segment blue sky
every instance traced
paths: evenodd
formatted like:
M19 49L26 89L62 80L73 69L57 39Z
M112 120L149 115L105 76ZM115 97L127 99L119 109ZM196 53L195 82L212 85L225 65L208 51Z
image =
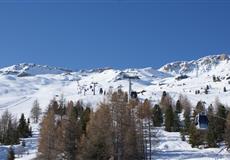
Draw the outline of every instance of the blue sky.
M229 53L230 49L230 2L223 0L183 0L161 0L83 0L47 0L21 0L20 2L15 0L0 0L0 67L23 62L30 62L77 69L82 69L104 67L124 68L129 67L145 67L150 66L157 68L166 63L177 60L189 60L198 58L210 54Z

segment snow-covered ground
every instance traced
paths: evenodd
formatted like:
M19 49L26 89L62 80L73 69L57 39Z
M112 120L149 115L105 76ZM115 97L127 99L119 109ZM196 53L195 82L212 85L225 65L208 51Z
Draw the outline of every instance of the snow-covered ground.
M37 124L32 124L33 132L33 136L30 138L21 139L21 144L15 145L13 146L15 153L15 159L18 160L30 160L34 158L36 158L38 143L39 129L39 125ZM8 149L11 146L0 146L0 160L5 160L7 159ZM25 147L22 146L22 141L25 141Z
M142 99L149 98L153 104L158 103L163 91L167 91L172 97L176 101L180 94L182 95L186 95L194 106L199 100L205 101L207 106L215 101L217 96L223 104L230 105L230 69L229 56L218 55L214 56L208 56L197 60L186 62L174 62L166 65L157 70L150 67L139 69L127 69L121 70L109 68L89 70L75 71L53 67L31 64L20 64L0 69L0 114L7 109L18 119L22 112L28 118L30 115L30 111L33 103L37 98L43 111L46 109L51 99L55 98L58 99L63 94L67 101L70 100L76 101L81 100L95 108L99 102L103 101L107 97L104 94L100 95L99 91L101 87L107 93L111 90L123 89L124 91L128 91L128 81L125 77L129 74L140 78L132 81L132 89L137 92L146 91L137 95ZM170 156L175 157L182 154L187 158L192 158L192 154L196 157L202 158L206 153L211 155L210 158L213 158L215 154L217 154L219 149L198 150L189 148L190 145L184 142L175 141L168 146L169 148L164 152L160 150L155 151L157 155L162 155L163 160ZM163 130L160 134L165 135L165 138L172 142L173 137L178 137L177 133L166 134ZM181 74L188 74L188 78L180 80L176 80L176 77ZM222 82L213 82L213 75L218 76ZM209 88L209 93L205 95L204 90L208 84ZM95 90L96 95L93 95L93 83L97 83ZM0 156L4 151L4 147L0 147ZM200 90L202 94L195 94L195 90ZM159 146L164 151L164 143ZM223 92L223 87L226 87L227 92ZM198 77L196 77L196 73L198 73ZM35 150L30 152L37 152ZM33 154L28 156L33 156Z
M186 142L181 140L180 133L176 132L167 132L162 129L164 128L157 128L157 134L156 136L159 142L157 144L152 157L153 159L162 160L218 160L226 160L230 159L230 153L225 150L227 149L217 148L212 148L204 149L192 148L191 145Z

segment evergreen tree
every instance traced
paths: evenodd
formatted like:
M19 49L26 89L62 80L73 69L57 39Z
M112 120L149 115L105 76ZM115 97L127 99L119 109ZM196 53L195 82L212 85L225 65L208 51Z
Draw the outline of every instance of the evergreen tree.
M206 137L206 140L209 147L215 147L217 146L216 142L217 138L215 124L215 120L214 113L212 105L211 104L208 108L208 129Z
M15 154L13 149L12 146L11 146L8 151L7 160L14 160L15 158Z
M163 115L160 107L157 103L152 110L152 118L154 126L159 127L162 125L163 121Z
M9 119L8 125L5 137L4 143L9 145L9 144L11 145L20 143L19 142L19 134L16 127L17 123L15 121L13 124L12 119Z
M181 124L180 123L180 119L178 114L179 113L175 111L174 114L174 116L173 121L174 119L173 130L175 132L179 132L180 130Z
M201 144L200 135L194 123L191 123L189 130L189 142L192 146L193 147L197 147Z
M224 129L225 131L226 115L226 110L223 104L222 104L218 101L216 101L217 112L215 116L216 117L215 124L217 137L217 141L220 142L225 138L223 137L225 132Z
M165 113L169 106L172 105L172 99L169 94L168 94L164 91L161 98L160 104L161 110L162 108L163 113Z
M230 114L229 112L226 120L226 125L224 126L226 126L224 138L226 145L229 150L230 146Z
M173 110L171 105L166 109L165 116L165 130L169 132L172 132L173 131L174 121L174 115Z
M204 102L200 101L198 101L198 102L193 113L194 118L197 114L198 114L205 111L205 109Z
M60 111L60 108L58 103L56 99L53 99L50 103L49 108L53 108L52 109L54 112L54 114L59 115Z
M19 122L18 129L19 137L24 138L28 138L30 134L29 127L26 120L23 113L22 115L21 113L21 119L20 117Z
M87 124L88 123L90 119L90 115L91 111L90 107L86 107L86 108L81 115L80 121L81 127L81 131L82 129L83 134L86 134L86 130Z
M190 117L191 113L191 109L189 105L185 107L184 108L184 129L185 133L188 133L189 132L189 128L191 124L191 118Z
M77 102L74 107L74 109L76 113L77 117L80 117L82 114L84 110L84 106L82 101L77 101Z

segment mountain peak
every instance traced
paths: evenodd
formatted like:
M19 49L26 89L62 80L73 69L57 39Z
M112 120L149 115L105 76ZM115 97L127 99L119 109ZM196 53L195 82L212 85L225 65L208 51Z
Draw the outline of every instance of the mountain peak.
M228 62L230 58L229 55L225 54L221 54L219 55L211 55L203 57L197 60L187 61L178 61L169 63L161 67L159 70L160 71L174 75L188 74L189 75L195 75L197 71L197 68L199 73L205 73L210 71L218 66L219 64Z

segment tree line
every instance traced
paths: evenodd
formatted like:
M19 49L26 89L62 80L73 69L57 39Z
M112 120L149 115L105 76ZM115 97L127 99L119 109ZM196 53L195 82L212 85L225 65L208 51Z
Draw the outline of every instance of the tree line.
M32 130L30 126L30 120L25 118L24 114L21 114L21 116L19 120L18 120L15 118L13 116L7 109L2 115L0 119L0 143L3 145L8 145L19 144L20 142L20 138L27 138L32 136Z
M38 101L34 102L31 112L31 117L34 123L41 122L40 136L38 148L38 154L37 159L54 160L52 159L85 160L138 160L140 159L151 160L156 141L151 140L157 138L153 130L157 127L162 127L169 132L180 132L182 140L187 141L194 147L217 147L224 142L229 149L230 145L230 119L229 108L225 106L217 99L214 105L210 105L206 111L205 106L205 102L201 101L197 102L197 105L193 107L189 100L186 96L179 96L178 100L174 102L170 95L164 91L160 100L159 104L152 105L151 101L147 99L141 101L138 99L132 99L128 102L128 94L119 89L118 91L109 93L107 99L100 103L96 108L96 110L92 110L91 106L87 105L80 101L76 102L71 101L67 102L62 95L60 100L52 99L41 119L41 110ZM2 116L0 120L0 142L3 144L15 144L19 143L19 138L25 138L31 136L32 132L30 127L30 121L25 118L23 113L19 121L15 120L7 110ZM195 117L202 112L206 112L208 119L208 126L206 130L202 130L198 129L194 121Z
M230 148L230 110L228 106L224 105L216 98L214 105L210 104L206 110L204 101L198 101L196 106L192 106L189 100L186 96L180 96L178 100L174 103L170 95L164 91L161 98L160 102L160 106L162 109L164 117L164 122L165 130L170 132L175 131L180 131L182 140L186 140L186 136L188 141L193 147L218 147L224 142L227 148ZM195 122L195 118L200 112L206 113L208 121L208 125L206 129L200 129L196 126ZM181 116L184 118L179 118Z
M151 102L147 98L143 103L137 99L128 101L128 94L119 89L119 91L108 94L108 98L97 106L95 112L90 107L79 101L75 104L72 100L62 105L55 100L51 101L41 123L40 137L38 150L39 152L38 159L54 160L52 159L85 160L136 160L145 159L143 160L151 159L152 149L156 143L151 139L156 136L152 132L155 126L161 126L163 121L163 116L158 117L153 115L162 115L159 105L152 106Z

